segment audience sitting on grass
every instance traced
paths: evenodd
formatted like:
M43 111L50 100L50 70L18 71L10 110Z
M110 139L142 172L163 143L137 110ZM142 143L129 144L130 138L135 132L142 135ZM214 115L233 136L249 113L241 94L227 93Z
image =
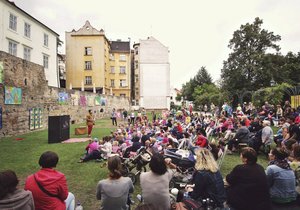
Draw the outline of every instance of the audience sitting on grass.
M27 177L25 184L25 190L31 191L33 196L34 201L35 209L42 210L47 210L51 209L60 210L74 210L75 206L75 199L73 194L68 191L68 188L66 178L64 174L54 169L59 161L59 157L56 153L51 151L48 151L43 153L40 157L38 162L41 167L39 171Z
M34 203L31 191L24 190L17 187L19 182L15 172L10 170L8 170L0 172L0 209L7 210L35 210Z
M88 152L81 158L80 159L78 163L81 163L86 162L90 160L99 160L106 159L111 156L112 150L112 146L111 139L113 139L109 136L105 136L104 138L103 136L103 141L99 141L98 143L97 139L94 139L94 141L90 141L86 149ZM104 143L104 144L101 143L105 142Z
M170 208L169 191L169 184L172 174L168 167L177 168L169 159L164 160L163 153L166 148L175 151L183 149L192 151L196 158L195 173L192 180L195 185L192 191L187 194L195 200L210 198L222 209L224 201L233 209L254 210L270 210L272 204L275 209L279 205L289 205L295 202L300 193L300 148L298 140L299 127L295 122L294 116L283 116L278 125L281 130L282 140L279 140L269 154L270 162L265 171L261 165L257 164L257 155L261 148L261 144L272 143L273 139L273 130L268 121L264 121L251 114L240 116L233 116L225 111L224 115L209 117L202 114L198 115L190 114L190 120L186 121L188 112L184 111L174 116L158 117L153 123L144 117L124 125L120 124L116 131L112 131L112 135L103 137L103 143L91 140L86 148L86 153L80 162L84 162L94 159L106 159L110 177L98 183L96 192L97 198L101 200L101 209L126 209L130 203L129 195L133 190L133 185L130 179L121 175L121 159L111 154L116 154L122 158L132 158L142 146L153 154L150 164L150 171L140 174L140 180L141 188L144 199L145 207L152 206L156 209L166 209ZM25 191L16 189L18 182L14 172L6 171L0 173L0 189L6 189L0 191L0 209L5 209L8 201L17 202L16 207L20 204L26 206L19 209L30 209L33 204L36 209L74 209L74 197L68 190L65 176L54 169L58 162L57 154L49 151L42 154L39 163L42 168L37 172L27 178L25 185ZM224 152L225 145L228 145L230 151L237 147L240 142L255 148L247 147L239 150L243 164L235 166L225 179L227 183L226 193L224 194L223 181L216 162L219 156L219 151ZM297 115L297 111L289 110L289 115ZM211 133L207 138L205 130ZM289 123L285 123L284 118L288 118ZM216 122L216 126L212 126L210 122ZM212 139L214 139L215 145L211 146ZM269 112L265 105L264 112ZM259 144L252 143L259 140Z

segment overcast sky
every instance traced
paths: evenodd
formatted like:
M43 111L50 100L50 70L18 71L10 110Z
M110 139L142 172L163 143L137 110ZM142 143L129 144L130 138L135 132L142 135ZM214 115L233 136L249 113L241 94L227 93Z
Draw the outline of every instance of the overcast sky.
M104 29L108 39L112 40L121 39L125 41L131 40L131 44L139 42L139 39L145 39L149 36L153 36L170 49L171 85L178 88L196 74L201 66L205 66L215 81L219 79L223 61L227 59L230 51L227 46L235 30L239 29L242 24L253 23L256 16L264 20L262 27L281 36L280 46L282 54L292 51L294 53L300 52L300 0L294 0L180 0L59 0L14 0L15 4L58 33L61 39L65 42L65 31L77 30L83 26L86 20L90 21L91 25L98 30Z

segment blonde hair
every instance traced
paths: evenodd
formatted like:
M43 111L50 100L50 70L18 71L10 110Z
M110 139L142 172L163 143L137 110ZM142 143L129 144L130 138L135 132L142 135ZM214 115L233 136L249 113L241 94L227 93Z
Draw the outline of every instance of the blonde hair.
M219 170L218 167L217 163L214 158L212 154L208 149L204 148L201 148L197 149L195 153L196 153L196 161L195 166L196 170L207 170L212 172L213 173L217 172Z

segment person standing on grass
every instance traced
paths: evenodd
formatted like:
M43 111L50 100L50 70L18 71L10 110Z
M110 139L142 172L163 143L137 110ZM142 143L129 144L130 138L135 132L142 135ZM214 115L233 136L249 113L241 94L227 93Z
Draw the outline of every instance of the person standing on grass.
M92 110L88 110L88 115L86 117L86 122L88 129L88 137L91 137L92 130L94 125L95 125L95 121L93 116L92 114Z
M122 114L123 114L123 120L126 121L127 121L128 113L126 109L125 108Z
M117 114L115 109L114 107L111 114L112 124L113 125L117 126Z
M27 177L25 184L25 190L31 191L34 199L35 209L42 210L74 210L75 206L75 198L73 194L68 191L67 183L66 178L64 174L54 169L59 161L59 157L56 153L51 151L48 151L43 153L40 157L39 162L41 169L37 172Z
M0 172L0 209L5 209L10 210L8 209L19 210L33 210L35 209L32 194L30 191L26 191L22 189L18 189L17 186L19 182L19 181L14 171L8 170Z

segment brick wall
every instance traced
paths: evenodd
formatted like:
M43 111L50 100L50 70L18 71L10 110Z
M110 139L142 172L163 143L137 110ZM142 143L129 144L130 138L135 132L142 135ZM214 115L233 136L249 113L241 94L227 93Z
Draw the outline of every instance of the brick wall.
M92 109L97 119L101 118L105 116L109 116L112 109L120 110L124 108L128 110L130 109L129 101L125 98L97 94L89 92L65 89L63 88L48 87L44 72L44 68L40 65L29 62L11 55L4 52L0 51L0 60L3 64L4 83L0 85L0 105L2 108L2 127L0 130L0 137L9 136L31 132L29 128L30 110L33 108L41 108L43 111L43 116L42 121L43 125L43 129L47 128L48 120L48 116L65 115L70 115L71 121L77 123L85 121L88 109ZM8 105L4 104L5 99L4 86L22 88L22 103L19 105ZM92 97L99 96L106 99L107 102L105 106L90 106L74 105L74 97L72 102L71 94L80 98L80 96ZM62 105L58 103L59 93L64 92L68 93L68 99L65 104ZM103 114L99 111L103 109Z

